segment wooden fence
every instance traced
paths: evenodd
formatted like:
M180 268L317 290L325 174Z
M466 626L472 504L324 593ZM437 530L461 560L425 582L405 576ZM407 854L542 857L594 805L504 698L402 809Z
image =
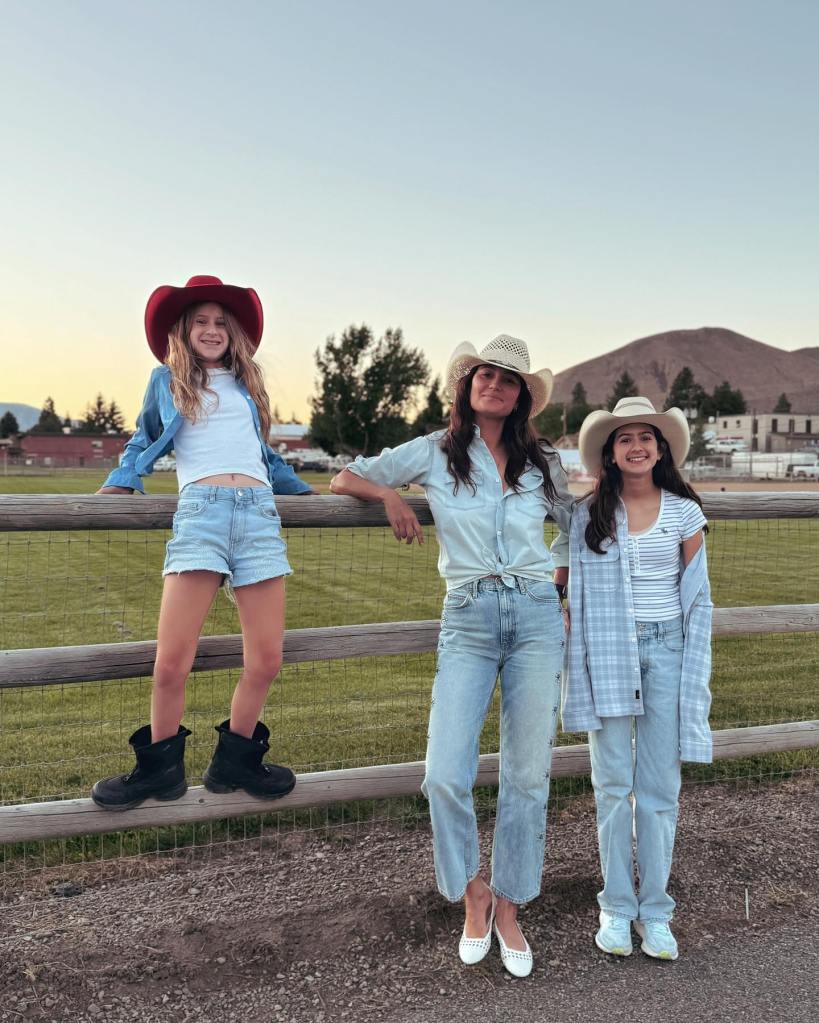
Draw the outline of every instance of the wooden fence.
M168 804L151 800L122 816L99 810L90 799L75 799L0 807L0 841L9 842L49 839L168 824L189 823L282 809L313 807L341 800L378 799L418 793L423 774L423 762L301 774L294 792L272 805L240 793L216 795L194 786L179 800ZM138 530L170 528L177 497L74 496L0 496L0 531ZM0 655L0 689L111 680L151 674L156 642L132 642L3 651ZM440 622L429 620L292 630L285 634L284 663L435 651ZM352 498L328 497L280 497L277 502L285 528L387 526L381 504L362 504ZM819 496L809 493L762 493L704 493L704 510L709 519L819 518ZM714 635L819 632L819 603L714 609ZM819 720L715 731L714 740L716 759L819 747ZM241 666L241 635L203 637L193 671L208 671ZM588 746L574 745L554 749L553 777L578 776L589 772ZM477 785L497 785L498 755L481 756ZM408 498L423 525L432 522L425 498Z

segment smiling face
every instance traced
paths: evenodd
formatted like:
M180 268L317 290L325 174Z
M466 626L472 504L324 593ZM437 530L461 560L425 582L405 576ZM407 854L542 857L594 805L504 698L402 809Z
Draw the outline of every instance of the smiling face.
M522 383L521 378L514 372L489 364L485 364L478 367L473 377L470 392L470 404L477 417L497 418L504 419L512 412L516 405L521 391Z
M643 423L633 423L620 427L615 431L612 452L614 462L624 476L642 476L650 474L662 455L654 430L650 425Z
M221 366L229 344L229 336L223 313L222 307L215 303L209 302L198 305L194 311L189 333L190 347L200 362L211 367Z

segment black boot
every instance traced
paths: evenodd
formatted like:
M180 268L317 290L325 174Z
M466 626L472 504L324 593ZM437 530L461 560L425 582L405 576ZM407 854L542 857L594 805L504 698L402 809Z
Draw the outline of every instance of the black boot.
M191 732L180 725L177 735L152 744L150 726L146 725L134 732L128 741L134 750L137 764L131 773L101 780L94 785L91 795L94 802L103 809L115 811L127 810L139 806L147 797L169 802L180 797L187 791L184 764L185 739Z
M269 730L261 722L257 723L252 738L247 738L229 730L230 720L215 727L219 737L212 760L204 775L204 785L210 792L225 793L241 789L258 798L267 799L279 798L292 790L296 782L295 774L287 767L262 763L262 759L269 748Z

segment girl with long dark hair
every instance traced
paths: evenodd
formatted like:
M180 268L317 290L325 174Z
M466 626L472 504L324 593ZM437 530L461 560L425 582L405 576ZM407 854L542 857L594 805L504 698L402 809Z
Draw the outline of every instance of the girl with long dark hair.
M599 894L600 926L594 939L599 949L614 955L630 955L632 921L647 955L663 959L677 959L678 947L669 925L676 904L667 891L675 837L682 760L709 763L713 752L709 727L711 604L703 540L707 527L699 496L679 475L691 442L687 421L679 408L658 414L646 397L623 398L611 413L595 411L584 420L579 439L581 461L598 478L591 496L578 504L571 528L569 602L571 618L568 665L564 680L562 723L565 731L588 731L604 887ZM633 833L636 837L638 886L634 886Z
M502 334L478 353L471 344L460 345L450 360L447 376L452 405L448 429L416 439L368 459L359 458L331 482L332 492L382 502L397 540L423 543L423 529L396 487L415 482L425 489L434 520L440 549L439 569L446 582L423 790L430 802L435 867L439 890L449 901L465 900L466 920L458 951L464 964L478 963L489 951L494 928L506 970L521 977L532 970L532 952L517 923L517 908L539 894L543 862L551 755L556 725L564 641L563 616L555 583L565 584L569 525L573 503L557 453L535 435L530 422L547 404L553 379L547 369L532 374L525 342ZM472 790L477 774L480 734L499 675L501 691L500 781L490 881L482 877ZM557 521L562 532L549 551L544 542L543 523L548 514Z

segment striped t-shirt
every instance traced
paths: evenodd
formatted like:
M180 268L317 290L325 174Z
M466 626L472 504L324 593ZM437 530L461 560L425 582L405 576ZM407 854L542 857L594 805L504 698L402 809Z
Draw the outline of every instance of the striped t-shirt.
M680 543L697 533L707 523L702 511L695 501L662 490L659 514L653 525L638 534L628 533L628 553L635 617L637 621L658 621L676 618L682 614L679 589L680 567Z

